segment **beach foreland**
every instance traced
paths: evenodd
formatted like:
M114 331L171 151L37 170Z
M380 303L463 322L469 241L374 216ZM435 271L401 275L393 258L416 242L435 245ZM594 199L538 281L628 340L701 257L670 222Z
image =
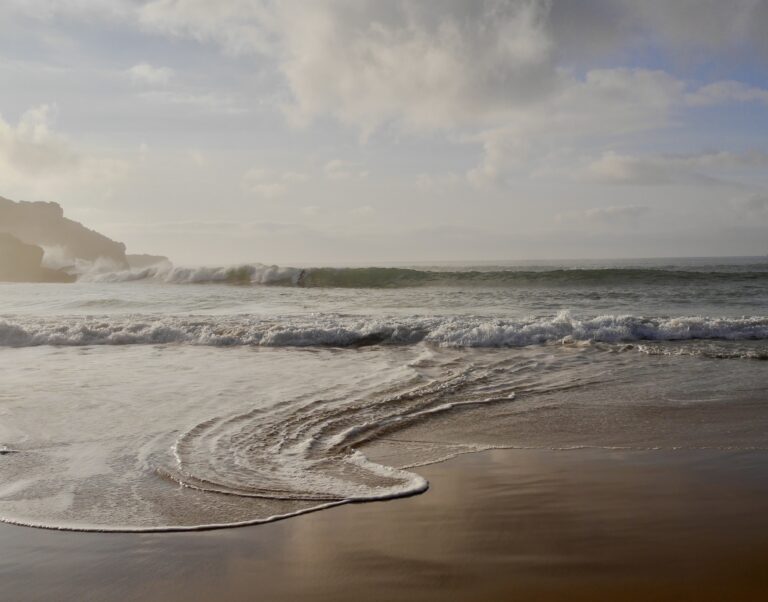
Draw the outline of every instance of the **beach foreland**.
M65 285L3 284L0 299L0 518L10 523L76 530L68 532L0 525L0 601L271 600L762 600L766 584L763 567L768 551L766 462L768 451L768 370L768 268L761 258L680 260L634 260L628 264L505 266L486 272L471 266L457 267L435 284L436 271L400 270L424 283L395 285L391 271L268 267L124 270ZM246 528L206 530L305 512L302 516ZM250 278L248 286L231 286L232 273Z
M0 576L3 600L26 601L141 600L162 602L288 600L758 600L768 589L768 573L763 569L768 553L768 484L763 476L768 451L579 450L496 450L466 455L419 470L432 484L425 495L381 503L353 504L265 525L194 533L148 534L107 534L62 532L0 525Z

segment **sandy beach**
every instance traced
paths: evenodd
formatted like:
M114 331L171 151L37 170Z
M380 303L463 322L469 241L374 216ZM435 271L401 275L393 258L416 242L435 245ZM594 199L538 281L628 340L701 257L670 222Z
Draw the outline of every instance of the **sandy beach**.
M0 0L0 602L763 602L768 592L768 0Z
M421 470L432 484L427 494L390 502L348 505L262 526L195 533L143 535L56 532L5 525L0 528L2 601L61 601L139 600L147 601L346 600L756 600L768 587L764 565L768 552L768 488L763 477L766 452L616 451L583 449L574 451L500 450L466 455Z

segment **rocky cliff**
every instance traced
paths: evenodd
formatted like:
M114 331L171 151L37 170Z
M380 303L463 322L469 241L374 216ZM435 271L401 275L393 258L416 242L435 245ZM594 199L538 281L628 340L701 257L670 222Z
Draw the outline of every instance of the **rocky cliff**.
M74 282L74 277L62 271L49 269L42 267L42 262L44 253L42 248L38 246L24 243L8 233L0 233L0 281L11 282Z
M125 251L125 245L87 228L79 223L64 217L62 207L55 203L27 202L16 202L0 197L0 233L8 233L23 242L44 247L57 247L63 250L69 258L93 261L100 258L106 258L115 262L117 267L128 268Z

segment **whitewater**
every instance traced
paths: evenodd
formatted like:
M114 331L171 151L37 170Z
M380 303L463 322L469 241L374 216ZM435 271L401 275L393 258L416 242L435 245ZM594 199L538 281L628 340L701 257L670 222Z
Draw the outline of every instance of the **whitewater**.
M343 267L243 265L212 267L181 267L165 264L137 270L116 270L108 264L78 265L74 284L0 284L0 521L47 528L110 531L189 530L260 523L346 503L390 499L423 493L430 487L417 467L458 455L498 447L648 449L763 449L768 443L762 408L768 377L768 259L754 258L536 262ZM707 424L685 420L685 408L717 408L717 419Z

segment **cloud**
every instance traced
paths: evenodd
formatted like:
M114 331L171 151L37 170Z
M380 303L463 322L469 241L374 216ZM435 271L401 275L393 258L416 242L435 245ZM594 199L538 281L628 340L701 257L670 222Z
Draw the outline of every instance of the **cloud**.
M19 197L44 198L58 198L63 193L74 190L83 192L90 189L104 189L127 171L128 166L124 161L85 154L79 151L61 134L55 131L53 127L57 111L55 105L44 104L30 109L23 113L16 125L5 121L0 115L0 179L5 193Z
M449 172L445 173L434 174L426 173L421 173L416 176L415 183L418 190L425 193L443 193L454 190L461 186L466 185L466 178L461 174Z
M711 61L713 54L726 55L743 60L765 60L768 56L768 42L764 33L768 27L768 2L764 0L648 0L591 0L587 2L574 2L570 0L551 0L549 22L552 36L558 41L558 55L566 60L591 59L624 53L628 54L652 48L659 57L703 63Z
M700 53L704 51L728 51L755 59L755 54L768 59L768 45L765 35L768 24L768 2L764 0L731 0L724 2L717 0L646 0L639 2L632 0L622 0L614 3L624 8L623 20L636 26L639 35L656 44L660 43L672 50L690 49Z
M350 212L351 215L359 217L364 217L369 216L375 213L375 209L368 205L365 205L353 208Z
M248 109L235 99L228 95L212 92L202 94L164 90L150 90L138 94L139 98L148 102L183 107L199 112L226 115L239 115L247 113Z
M19 15L28 18L43 20L49 20L62 17L92 20L96 19L129 20L133 17L134 6L130 1L122 0L4 0L0 9L0 15L6 14L10 16Z
M310 205L302 208L301 211L302 214L308 217L315 217L319 215L322 211L321 207L314 205Z
M133 82L135 84L158 86L163 86L169 83L174 74L172 69L165 67L156 67L146 63L140 63L129 68L126 72Z
M197 149L191 149L186 152L189 158L197 167L201 167L205 166L207 162L207 158L204 153Z
M577 222L608 225L617 225L622 224L626 225L635 224L639 219L644 217L650 213L650 208L646 206L634 205L627 205L623 206L612 206L592 208L581 211L567 212L560 213L555 216L556 221L563 223L568 223Z
M721 90L721 82L691 89L683 82L662 71L654 70L617 68L589 70L582 80L574 78L564 82L559 93L523 111L510 113L503 125L483 131L475 138L483 144L484 156L481 164L468 173L469 182L481 186L502 183L521 166L527 168L552 152L552 148L602 146L641 132L667 128L686 107L750 101L768 97L768 90L751 87L734 89L730 82L724 82ZM688 179L695 175L696 168L726 167L730 161L732 167L741 162L728 153L712 153L695 159L689 158L642 160L614 157L608 157L595 175L608 178L611 174L627 183L647 183L655 178L664 182L684 176L682 168L688 168ZM754 152L743 155L745 164L755 160Z
M57 111L55 105L42 105L28 109L21 117L15 127L0 118L0 154L5 162L4 171L12 171L32 175L36 175L49 171L57 171L74 167L78 161L77 155L62 136L52 131L51 126Z
M727 51L742 56L767 57L768 2L764 0L624 0L591 0L587 3L568 0L408 0L386 3L371 0L315 0L311 3L293 0L150 0L5 0L0 11L41 19L65 17L122 19L135 22L147 30L219 44L229 53L273 52L284 29L294 23L300 28L317 19L337 17L342 13L351 23L378 22L386 30L399 23L420 25L439 19L442 12L459 24L467 24L479 14L488 14L504 27L510 12L529 11L541 23L536 25L545 36L544 40L554 39L561 54L567 57L587 52L591 55L652 46L671 54L696 50L704 61L706 52ZM522 36L510 40L525 52L538 47L538 34L532 46L530 37ZM302 19L302 8L310 14ZM520 33L514 28L507 33Z
M765 169L768 165L768 154L757 151L745 153L716 152L682 155L663 155L641 156L622 155L609 151L587 165L578 175L587 180L599 183L642 186L649 185L712 183L718 181L717 175L742 170Z
M101 140L120 114L126 135L110 138L137 146L144 138L153 145L152 157L142 166L153 179L124 186L121 199L145 197L146 207L181 186L190 190L200 216L212 211L205 200L223 186L230 216L258 206L258 199L288 197L292 201L268 206L270 217L296 219L320 206L326 211L315 222L339 224L333 236L368 225L338 193L351 186L378 211L370 222L401 233L400 212L409 210L414 227L433 222L435 214L451 223L494 228L502 218L516 234L549 227L554 213L580 222L585 237L609 223L646 223L665 228L664 215L649 214L647 192L634 187L685 184L685 188L658 191L698 223L718 221L700 207L713 207L738 222L736 211L723 211L723 189L704 185L721 179L744 180L751 190L764 186L765 160L759 153L697 152L704 148L742 149L748 143L764 149L760 117L768 103L764 74L768 0L591 0L585 3L568 0L221 0L9 0L0 4L0 33L9 32L6 46L37 69L5 66L16 108L36 101L26 99L47 87L64 108L86 98L68 123ZM38 142L8 122L19 151L0 166L26 187L56 179L74 181L108 166L56 132L50 112ZM196 156L183 154L203 133L208 141L205 159L225 171L220 178L175 178L162 168L165 152L183 158L185 175ZM126 47L105 48L103 36L81 36L81 32L98 30L110 31L125 42L143 40L154 52L126 58ZM72 40L72 46L57 57L42 38L52 32ZM384 165L391 178L373 183L356 182L371 165ZM279 114L256 111L256 103L267 98L299 130L287 132ZM348 147L350 134L367 141L365 166ZM292 159L300 170L311 164L313 191L290 169ZM469 193L468 185L510 187L510 192ZM742 199L744 216L762 210ZM468 247L484 237L480 230L467 236ZM106 65L132 68L116 77ZM628 185L626 189L599 188L591 183ZM741 103L751 103L748 116L737 116ZM135 83L131 99L123 96L131 80ZM139 211L126 201L117 211ZM77 86L60 85L71 74ZM255 159L265 162L243 175ZM477 212L466 197L484 204ZM179 68L178 73L164 71L166 64ZM159 212L175 208L171 199ZM574 207L596 207L569 214ZM221 121L220 114L242 116Z
M732 206L738 211L748 217L768 218L768 190L763 192L751 194L745 197L735 199L731 201Z
M130 234L140 232L145 233L166 234L170 233L177 234L224 235L231 234L246 237L259 233L273 233L277 234L293 230L301 230L303 226L290 222L260 221L255 220L225 221L177 220L179 221L151 222L111 222L99 224L99 227L105 230L117 230Z
M391 121L407 128L426 129L485 124L505 118L511 108L525 106L549 97L569 82L558 65L581 46L600 48L605 56L643 44L670 49L686 46L702 49L737 44L753 47L766 45L764 32L768 25L768 0L736 0L726 3L709 0L651 0L641 3L630 0L601 0L579 4L568 0L406 0L395 3L359 0L352 5L342 0L317 0L311 3L289 0L283 2L227 0L212 3L201 0L154 0L137 9L142 26L162 33L215 42L231 53L255 52L273 57L294 96L288 112L298 123L329 114L368 133Z
M662 55L661 64L669 64L686 55L726 51L768 58L768 0L736 0L726 3L710 0L599 0L577 3L567 0L406 0L386 3L379 0L260 1L228 0L212 3L201 0L155 0L140 6L137 19L147 30L219 44L227 53L263 55L283 78L290 99L282 104L287 118L299 126L329 116L355 129L363 139L385 128L401 133L439 132L481 147L481 160L465 174L476 187L500 186L523 173L536 172L554 149L579 148L592 154L641 132L671 127L685 109L746 102L768 103L768 90L735 81L722 81L693 86L663 70L615 66L617 61L648 48ZM665 162L608 158L593 167L592 178L630 183L668 182L694 179L698 171ZM586 55L607 67L580 69L578 59ZM156 100L195 105L193 98L155 95Z
M268 199L274 199L284 195L289 191L292 185L303 182L307 180L307 175L299 172L289 171L277 171L266 169L256 168L252 168L245 173L242 180L243 189L247 192Z
M687 102L692 106L710 106L724 104L734 102L752 102L768 104L768 90L744 84L740 82L732 81L721 81L703 86L687 96Z
M552 56L552 41L545 28L549 2L534 0L484 0L469 3L459 0L430 0L383 3L377 0L359 0L353 4L338 0L317 0L311 3L289 0L283 2L224 0L214 3L197 0L155 0L137 8L137 18L143 28L169 35L215 42L231 54L262 53L274 58L294 97L286 112L298 124L328 113L368 134L391 120L407 128L428 129L486 120L512 102L531 102L558 83Z
M545 31L546 3L530 1L487 1L467 3L458 1L381 3L376 0L361 0L352 7L345 2L285 3L277 15L280 29L279 63L295 99L289 113L300 123L328 113L368 134L388 122L398 122L403 128L421 130L488 122L512 104L533 102L556 86L558 78L551 56L551 42Z
M216 42L228 53L234 55L241 55L255 52L266 53L270 52L273 44L270 33L275 11L274 3L268 0L218 0L214 2L207 0L155 0L135 6L134 17L144 29L172 36L192 38L202 42Z
M323 171L326 177L331 180L344 180L363 179L368 176L368 171L363 169L359 164L338 159L334 159L325 164Z
M474 139L482 144L484 156L481 163L467 174L470 182L478 186L502 184L521 167L528 166L555 148L582 144L586 139L597 145L630 134L662 127L668 123L675 108L684 96L684 85L666 73L656 70L616 68L590 70L581 79L571 76L564 78L559 91L533 106L510 111L501 125L481 132Z
M108 10L92 0L35 1L36 11L49 15L118 15L147 31L217 44L230 54L255 54L266 56L283 78L292 98L284 107L289 118L299 124L329 115L359 130L364 137L390 124L409 131L473 128L522 131L554 109L561 128L577 129L586 119L590 101L597 100L595 113L607 109L617 113L633 112L624 133L637 127L637 111L662 122L671 102L682 107L684 84L662 71L617 68L573 70L569 58L587 47L592 54L599 50L601 63L611 65L623 51L634 52L642 45L673 54L680 45L696 49L741 45L745 53L768 47L764 32L768 27L768 0L735 0L726 3L713 0L598 0L576 3L571 0L404 0L398 2L330 0L301 1L243 0L155 0L139 3L111 0ZM735 82L718 82L688 92L688 103L698 105L726 102L765 101L768 91ZM136 65L147 72L137 77L164 78L148 65ZM183 97L167 96L167 102L184 102ZM621 126L623 115L616 115L611 123ZM564 110L569 102L577 103L572 111Z

